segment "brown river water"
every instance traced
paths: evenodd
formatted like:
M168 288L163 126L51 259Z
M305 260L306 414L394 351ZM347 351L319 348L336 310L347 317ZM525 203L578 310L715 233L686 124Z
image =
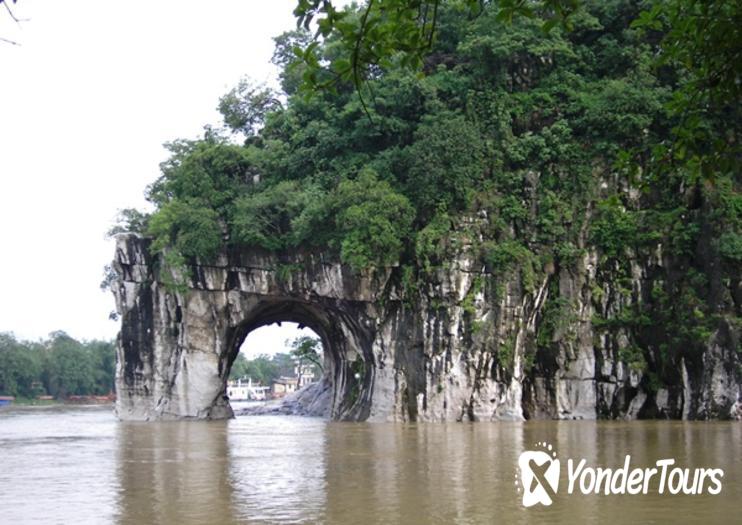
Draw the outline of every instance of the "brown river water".
M339 423L317 419L285 416L255 416L215 422L130 423L116 421L109 407L52 407L0 409L0 523L131 524L330 523L334 524L645 523L742 523L742 424L729 422L688 423L661 421L625 422L560 422L415 424ZM585 459L588 466L620 468L629 453L632 468L654 467L657 460L672 458L682 468L722 468L721 493L708 494L708 482L702 495L659 493L655 476L647 494L619 495L568 493L568 458ZM558 487L551 506L522 506L522 488L516 482L519 455L539 442L551 444L562 464Z

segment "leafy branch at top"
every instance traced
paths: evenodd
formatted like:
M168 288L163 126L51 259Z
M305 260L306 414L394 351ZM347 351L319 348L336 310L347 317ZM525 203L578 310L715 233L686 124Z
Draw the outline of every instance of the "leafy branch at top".
M543 28L546 32L559 23L569 28L570 16L579 8L580 0L540 0L535 2L524 0L368 0L360 10L353 4L350 8L338 9L331 0L299 0L294 11L298 26L308 30L316 23L314 38L304 46L294 46L294 52L306 65L302 79L304 91L310 94L318 89L334 89L338 84L349 83L355 88L366 115L372 118L362 92L366 81L395 66L418 69L422 66L424 57L434 46L442 3L468 11L470 17L476 17L486 9L497 9L497 20L510 23L517 16L533 18L539 15L544 19Z

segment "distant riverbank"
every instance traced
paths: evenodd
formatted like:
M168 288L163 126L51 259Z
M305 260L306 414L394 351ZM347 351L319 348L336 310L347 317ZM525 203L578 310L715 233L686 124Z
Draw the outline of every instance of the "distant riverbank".
M72 396L68 398L61 399L49 398L45 396L41 398L16 397L4 404L0 405L0 409L16 406L17 407L40 406L71 405L100 405L113 404L115 401L115 397L109 396Z

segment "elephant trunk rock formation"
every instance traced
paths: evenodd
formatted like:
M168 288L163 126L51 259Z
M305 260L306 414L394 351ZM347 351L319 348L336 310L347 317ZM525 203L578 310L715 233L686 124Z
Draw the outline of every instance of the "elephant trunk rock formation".
M150 253L148 240L135 234L119 234L116 239L114 295L122 323L117 345L117 414L122 420L224 419L234 415L225 394L230 367L246 335L262 325L289 320L311 327L322 339L326 363L321 392L327 392L324 413L337 420L445 421L544 418L577 419L660 417L694 419L737 417L740 411L740 375L739 336L731 323L722 325L709 339L703 354L692 362L679 361L677 380L657 385L647 380L644 372L622 361L619 356L630 335L621 330L602 331L592 322L596 313L606 316L616 315L610 282L600 283L595 255L589 253L571 269L554 269L527 294L517 279L494 276L480 265L467 246L416 289L412 300L402 284L401 268L382 268L359 274L317 252L279 256L257 251L233 251L203 265L194 260L187 286L175 289L162 283L161 257ZM572 306L567 321L549 329L549 353L536 348L536 339L546 320L545 305L550 294L557 294ZM633 286L641 290L646 269L636 263Z

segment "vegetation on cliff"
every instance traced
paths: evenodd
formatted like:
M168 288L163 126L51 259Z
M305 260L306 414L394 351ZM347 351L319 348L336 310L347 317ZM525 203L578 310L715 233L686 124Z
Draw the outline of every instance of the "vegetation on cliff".
M282 94L246 81L224 96L219 105L226 129L207 129L203 139L170 143L171 158L162 165L162 175L147 191L157 210L149 217L131 214L133 224L154 238L153 249L164 252L167 264L186 268L193 257L208 260L226 247L256 247L272 251L320 248L332 252L357 270L398 263L405 290L412 293L465 242L474 243L481 263L496 280L516 275L526 293L563 268L572 268L593 248L599 254L598 282L610 282L624 292L616 300L621 315L594 321L605 330L629 327L636 338L631 363L661 376L672 374L679 352L690 356L722 322L739 323L742 252L742 200L739 193L739 5L723 2L609 0L576 2L546 2L508 23L502 9L482 9L473 16L471 2L422 2L436 6L435 27L407 27L381 13L377 27L401 30L401 42L420 30L430 38L419 46L392 48L397 35L368 31L371 48L378 39L382 56L347 62L356 33L372 3L351 10L333 22L320 22L320 40L300 30L277 37L274 61L281 66ZM562 325L571 313L554 283L544 328ZM651 269L649 290L630 289L631 261L641 261ZM570 5L568 23L554 23L554 5ZM552 337L541 333L538 346L548 349ZM600 303L602 290L597 284L592 298ZM320 3L305 2L304 16Z

